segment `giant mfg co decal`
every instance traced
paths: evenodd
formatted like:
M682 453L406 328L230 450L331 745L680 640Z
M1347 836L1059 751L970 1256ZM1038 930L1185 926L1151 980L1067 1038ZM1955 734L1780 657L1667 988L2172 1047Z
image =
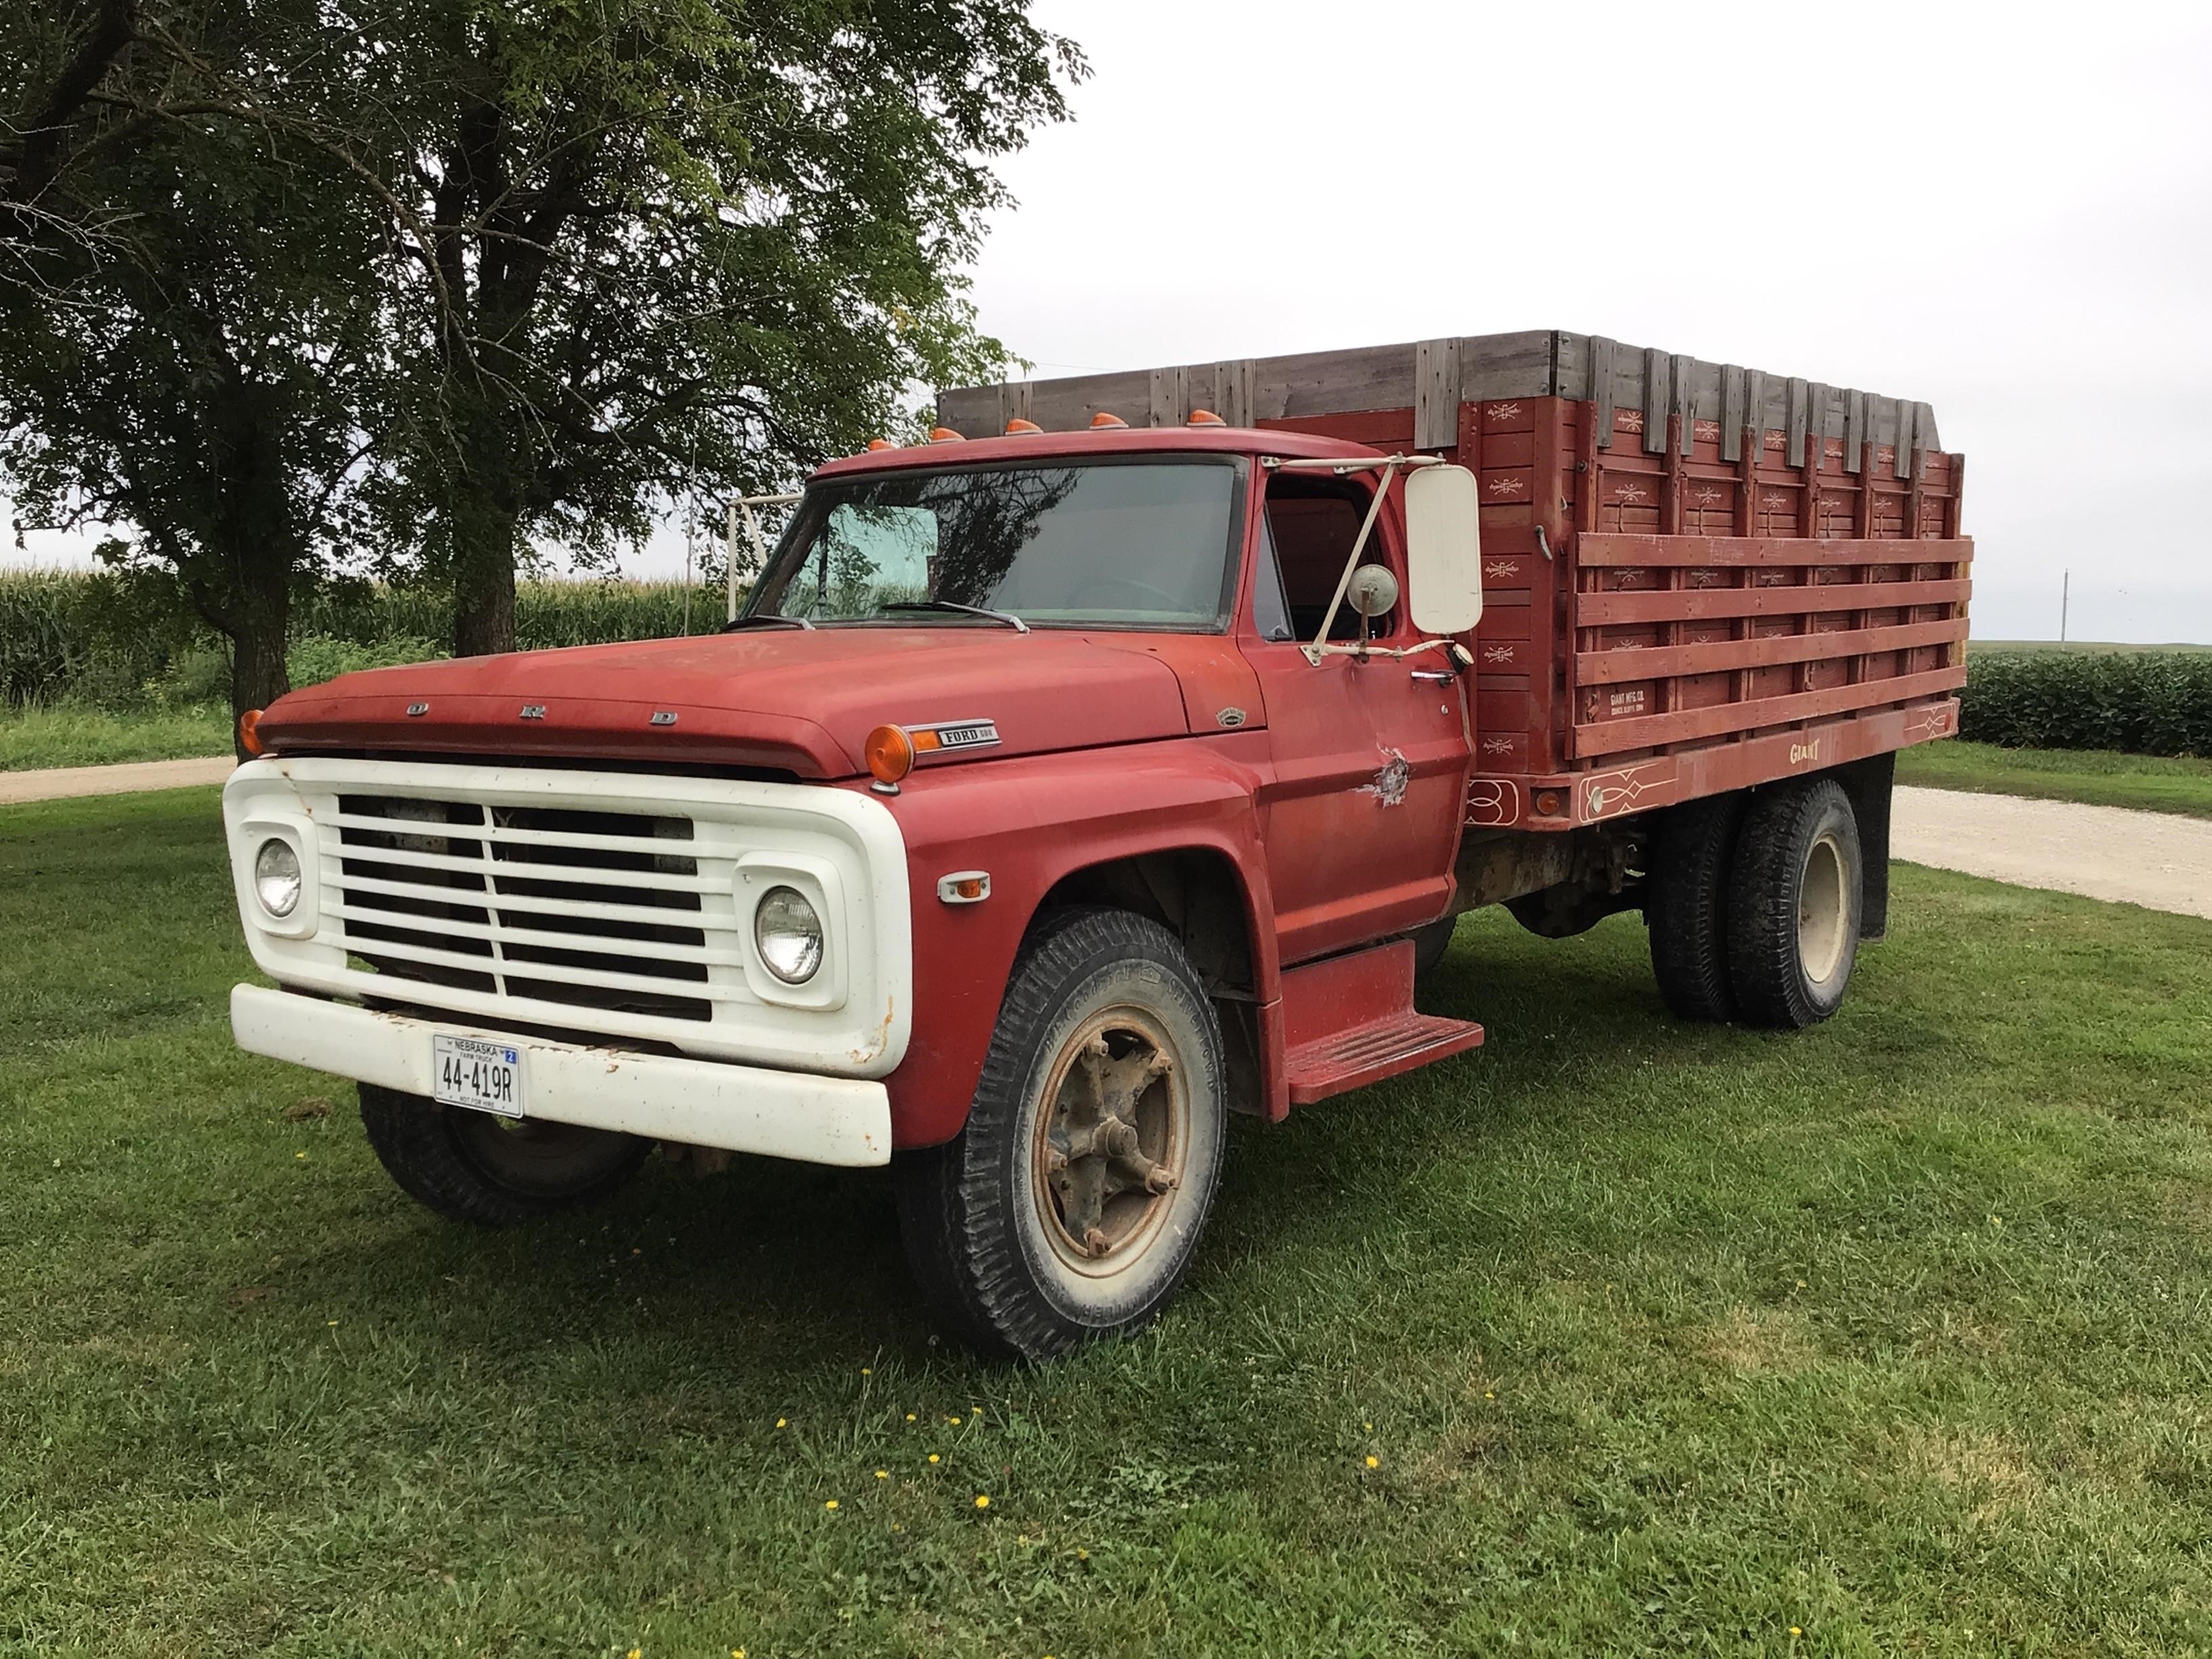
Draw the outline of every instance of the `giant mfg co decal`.
M1631 811L1640 805L1656 805L1662 797L1670 794L1678 780L1678 766L1671 757L1587 778L1582 781L1583 819L1587 822Z

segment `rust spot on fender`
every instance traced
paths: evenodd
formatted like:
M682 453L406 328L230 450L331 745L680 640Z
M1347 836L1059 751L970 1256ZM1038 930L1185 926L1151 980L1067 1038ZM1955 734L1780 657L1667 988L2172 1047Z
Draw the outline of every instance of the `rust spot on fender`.
M887 996L884 1015L881 1023L872 1033L869 1041L848 1051L849 1057L857 1063L865 1063L872 1060L884 1052L888 1045L890 1030L895 1018L896 998L894 994Z

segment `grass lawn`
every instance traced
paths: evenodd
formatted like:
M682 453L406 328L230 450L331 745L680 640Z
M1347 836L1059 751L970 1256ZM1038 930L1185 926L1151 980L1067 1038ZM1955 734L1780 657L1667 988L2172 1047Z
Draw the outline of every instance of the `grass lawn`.
M404 1199L372 1161L345 1086L231 1049L223 995L245 972L210 790L0 809L0 1650L33 1653L849 1655L1960 1654L2212 1652L2212 924L1902 868L1893 941L1869 951L1844 1014L1794 1038L1672 1024L1661 1012L1633 917L1548 944L1492 913L1463 925L1435 1002L1489 1024L1479 1054L1263 1126L1240 1119L1209 1245L1182 1299L1152 1334L1039 1370L988 1366L933 1338L902 1273L887 1177L751 1161L701 1181L659 1164L601 1211L505 1234L445 1225Z
M0 706L0 771L94 765L222 755L231 749L228 710L218 708L144 713L120 713L72 706L16 708Z
M2014 749L1952 739L1905 749L1898 755L1896 778L1900 784L1979 793L1994 793L2212 817L2212 760L2148 757L2106 751Z

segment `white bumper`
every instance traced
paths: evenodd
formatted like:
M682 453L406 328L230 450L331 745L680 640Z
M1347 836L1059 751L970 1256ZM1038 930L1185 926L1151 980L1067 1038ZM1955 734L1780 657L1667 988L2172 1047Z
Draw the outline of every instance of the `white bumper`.
M888 1164L891 1145L887 1091L882 1083L552 1042L443 1020L432 1022L258 987L239 985L232 994L232 1030L240 1048L315 1069L427 1097L433 1092L433 1034L491 1037L523 1051L524 1107L531 1116L678 1142L834 1165L862 1166Z

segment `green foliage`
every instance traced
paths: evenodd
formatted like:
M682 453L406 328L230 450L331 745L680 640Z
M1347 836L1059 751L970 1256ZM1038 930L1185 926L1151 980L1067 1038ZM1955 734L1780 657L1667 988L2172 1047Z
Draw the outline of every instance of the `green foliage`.
M2115 750L2142 755L2212 757L2212 653L2188 652L2049 651L1970 653L1960 732L1966 738L2008 747Z
M1670 1022L1634 917L1547 942L1492 911L1463 922L1425 1006L1486 1024L1480 1051L1270 1124L1237 1119L1205 1251L1156 1328L1038 1369L985 1364L934 1339L903 1272L886 1175L743 1158L703 1179L656 1162L605 1206L501 1232L443 1224L397 1191L367 1149L348 1085L234 1051L225 999L254 969L241 945L212 790L0 811L0 1048L10 1057L0 1161L0 1648L30 1654L501 1655L847 1656L1642 1655L2203 1656L2212 1646L2204 1311L2212 1297L2212 923L1900 868L1889 941L1868 951L1838 1018L1793 1036Z

